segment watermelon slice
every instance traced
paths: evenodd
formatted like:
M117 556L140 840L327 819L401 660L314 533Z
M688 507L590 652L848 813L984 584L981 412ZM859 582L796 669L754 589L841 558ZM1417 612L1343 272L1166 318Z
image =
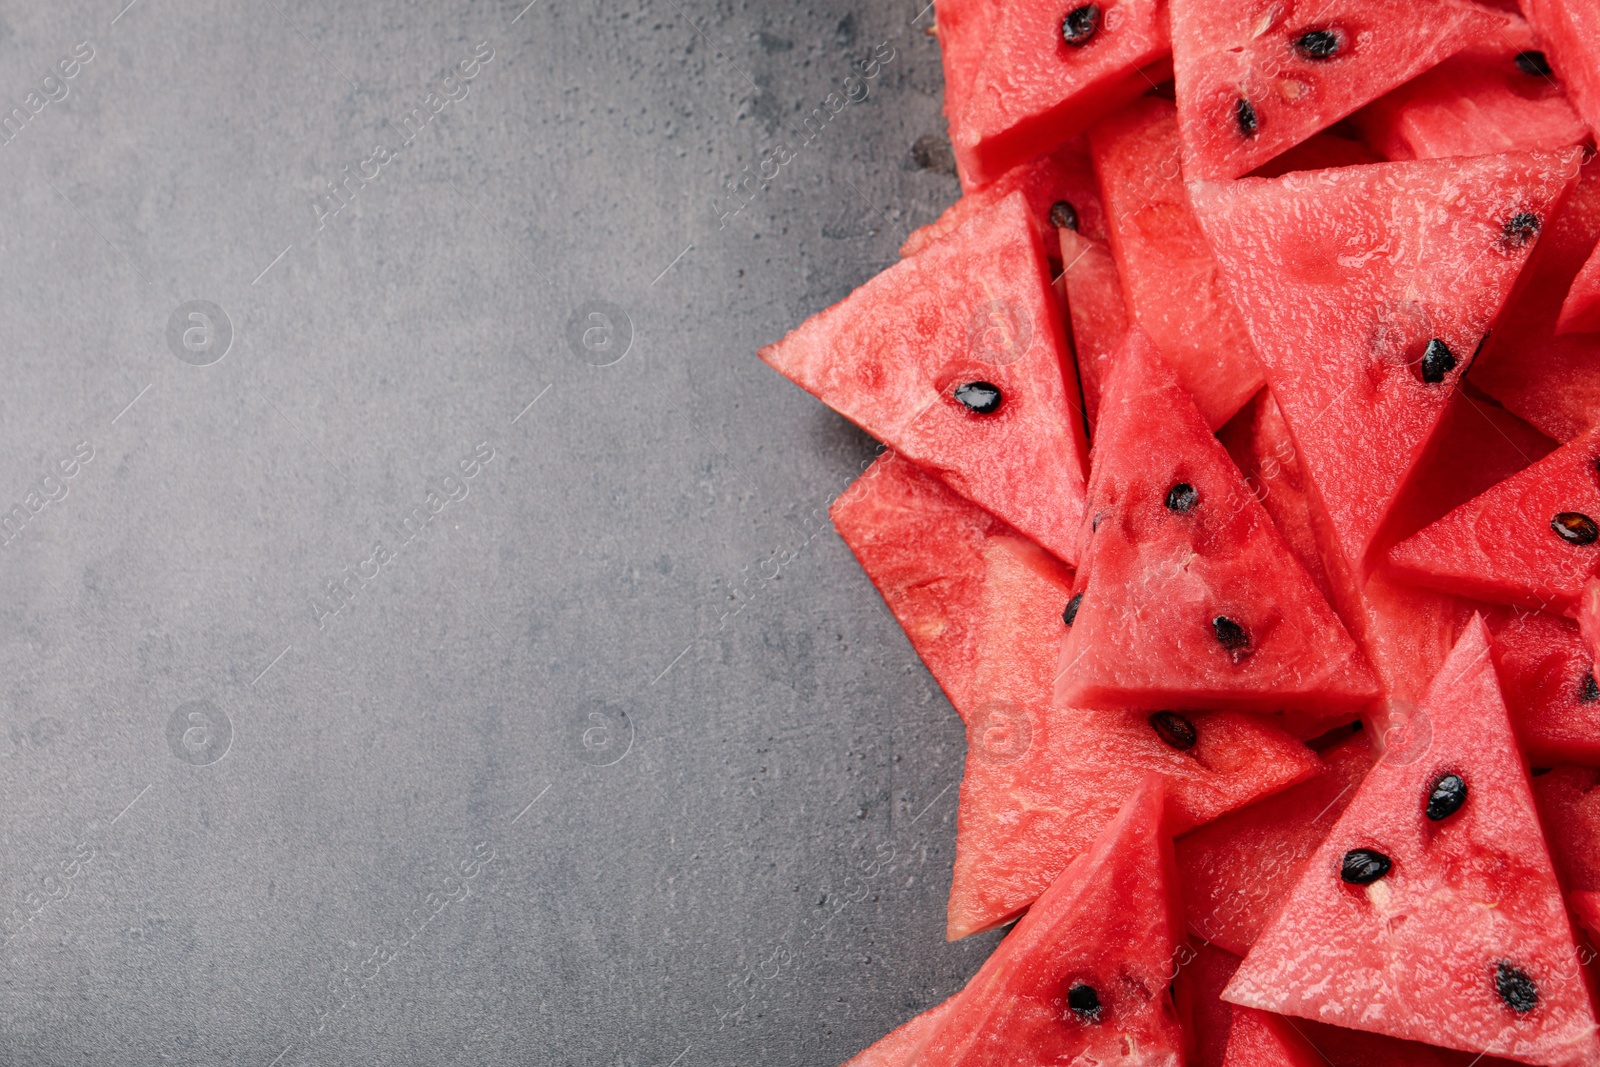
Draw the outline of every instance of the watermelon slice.
M1116 265L1107 246L1064 228L1059 233L1068 310L1087 420L1092 434L1097 422L1101 385L1108 370L1111 355L1121 343L1128 327L1127 313Z
M1068 5L1056 0L1015 0L995 5L984 61L958 124L951 125L952 144L964 185L981 185L999 178L1006 170L1068 140L1097 120L1169 77L1166 58L1170 50L1164 6L1159 0L1112 0L1102 3Z
M1303 141L1251 171L1250 176L1272 178L1296 171L1317 170L1382 162L1382 158L1374 154L1363 141L1329 132L1323 132Z
M1503 19L1471 4L1445 0L1327 0L1295 7L1253 0L1243 3L1222 0L1173 0L1171 18L1179 120L1182 131L1185 174L1191 179L1230 179L1244 174L1505 24Z
M1151 775L1083 854L1055 880L954 1000L954 1006L921 1046L900 1062L905 1067L987 1067L1015 1064L1117 1063L1132 1067L1180 1067L1184 1038L1169 991L1180 928L1172 878L1170 845L1162 826L1163 799L1160 778Z
M1020 540L992 536L986 544L985 610L973 651L966 773L962 783L947 935L953 940L1008 922L1030 904L1086 848L1151 771L1165 778L1170 830L1181 832L1311 777L1321 766L1310 750L1271 725L1235 711L1186 716L1052 709L1050 699L1057 642L1071 591L1070 575L1038 548Z
M845 1063L842 1067L906 1067L915 1062L912 1058L921 1046L932 1037L957 1008L959 1001L954 996L914 1017Z
M1069 394L1060 309L1025 198L1017 192L916 255L902 260L760 353L768 363L866 430L1070 563L1083 501L1083 431L1075 381Z
M1555 331L1557 335L1590 333L1600 331L1600 256L1592 252L1574 279L1562 304Z
M1310 1044L1287 1018L1243 1007L1235 1007L1224 1067L1325 1067L1326 1061L1319 1051Z
M1243 322L1190 208L1180 174L1180 149L1174 105L1164 100L1146 97L1092 129L1089 144L1107 210L1111 248L1124 289L1129 316L1151 336L1213 428L1221 427L1259 388L1263 380Z
M958 129L972 94L972 88L981 67L993 17L999 5L995 0L940 0L935 7L935 30L939 44L944 74L944 110L949 128L953 132Z
M1533 791L1554 865L1562 885L1570 892L1600 892L1600 787L1600 769L1563 764L1533 778Z
M1523 0L1522 7L1557 70L1567 93L1579 114L1592 130L1600 130L1600 65L1594 49L1594 42L1600 35L1600 4L1593 0Z
M1304 476L1286 423L1270 390L1262 390L1253 404L1246 465L1240 465L1291 550L1325 596L1331 596L1330 582L1318 548Z
M1071 221L1075 230L1094 240L1106 240L1106 221L1085 140L1079 136L1052 152L1006 172L994 182L964 194L934 221L913 231L899 249L901 257L910 256L957 229L962 224L1019 190L1025 197L1047 253L1053 260L1056 252L1058 220ZM1066 211L1057 207L1066 204Z
M1179 838L1175 843L1176 862L1183 888L1187 924L1192 933L1238 956L1247 952L1294 884L1304 866L1339 817L1374 760L1367 736L1358 733L1323 753L1326 770L1315 778L1246 808L1228 814Z
M1588 128L1573 109L1526 21L1511 15L1509 24L1501 31L1465 49L1357 112L1352 121L1376 152L1388 160L1461 156L1557 148L1580 144L1588 138Z
M1471 380L1485 392L1559 442L1573 438L1593 425L1600 410L1600 333L1578 332L1555 333L1566 295L1600 238L1600 164L1591 159L1583 168L1576 188L1543 238L1514 297L1472 371Z
M1397 574L1419 584L1470 595L1488 601L1562 612L1574 606L1586 580L1600 567L1600 437L1599 428L1574 440L1456 509L1390 550L1389 557Z
M1401 162L1191 186L1195 208L1240 307L1278 404L1289 426L1321 520L1334 539L1341 569L1360 579L1369 546L1448 407L1455 385L1501 308L1541 227L1576 177L1577 149L1564 152Z
M1544 613L1513 613L1496 625L1493 651L1504 695L1519 741L1526 755L1539 766L1570 762L1600 764L1600 694L1593 677L1594 662L1574 622Z
M1467 629L1426 696L1423 709L1431 733L1387 754L1367 777L1274 919L1261 934L1223 995L1233 1003L1466 1050L1548 1065L1592 1064L1600 1060L1600 1042L1584 981L1569 968L1576 946L1490 659L1487 629L1476 619Z
M1094 461L1083 565L1075 587L1081 605L1062 647L1056 702L1069 707L1296 709L1329 714L1361 708L1379 693L1364 659L1190 400L1142 330L1131 330L1106 383Z
M830 519L903 628L915 650L959 713L966 715L980 619L985 607L986 544L995 539L1020 540L1008 525L954 493L943 483L893 452L886 452L830 507ZM1059 565L1061 572L1050 579L1062 585L1070 582L1070 572Z

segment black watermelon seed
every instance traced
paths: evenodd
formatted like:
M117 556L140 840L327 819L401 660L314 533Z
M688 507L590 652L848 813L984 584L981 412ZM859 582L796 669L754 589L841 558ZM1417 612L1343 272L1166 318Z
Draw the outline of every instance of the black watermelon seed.
M1199 493L1191 484L1181 482L1174 485L1169 491L1165 500L1165 506L1170 510L1180 513L1186 513L1193 509L1199 502Z
M1249 648L1250 640L1247 631L1237 622L1223 615L1217 615L1212 621L1215 637L1223 648L1235 653L1235 660L1241 658L1240 654Z
M986 381L975 381L959 385L954 392L955 398L971 411L980 414L989 414L998 410L1002 401L1002 394L998 387Z
M1555 533L1570 544L1582 546L1594 543L1600 536L1600 528L1593 519L1584 514L1575 512L1564 512L1556 515L1551 521L1551 527Z
M1421 361L1421 375L1424 382L1431 384L1440 384L1447 374L1457 366L1457 360L1444 341L1435 337L1428 342Z
M1502 961L1497 964L1495 978L1495 988L1500 997L1507 1005L1520 1014L1531 1011L1538 1003L1538 992L1537 987L1529 975L1520 968L1507 961Z
M1581 703L1593 703L1600 700L1600 685L1597 685L1594 673L1590 671L1586 672L1579 684L1577 700Z
M1301 56L1307 59L1320 61L1332 58L1339 52L1342 44L1342 37L1336 30L1320 29L1307 32L1295 41L1295 47Z
M1075 48L1085 46L1098 32L1101 18L1101 8L1096 4L1087 4L1073 9L1064 18L1061 27L1062 37L1066 44Z
M1058 229L1068 229L1074 231L1079 230L1079 218L1075 208L1069 201L1059 200L1052 205L1049 214L1049 220L1052 226Z
M1380 879L1390 871L1393 862L1385 855L1372 849L1354 849L1347 852L1342 860L1340 876L1345 883L1355 885L1368 885Z
M1091 986L1082 982L1072 985L1068 992L1067 999L1069 1008L1083 1020L1094 1022L1099 1020L1102 1012L1102 1005L1096 990Z
M1542 51L1533 50L1519 52L1515 58L1516 66L1523 72L1531 76L1544 77L1550 77L1553 72L1546 56Z
M1079 592L1072 597L1068 602L1063 612L1062 617L1064 624L1069 627L1073 625L1079 610L1083 597L1083 593Z
M1241 98L1236 101L1234 113L1239 132L1244 136L1253 137L1258 129L1258 119L1255 109L1248 99Z
M1159 711L1149 716L1148 721L1161 740L1174 749L1186 752L1197 744L1198 736L1196 728L1192 722L1180 714L1170 711Z
M1425 814L1430 821L1440 821L1455 813L1465 804L1468 794L1466 782L1459 776L1454 774L1447 774L1440 777L1434 782L1427 801Z
M1540 220L1534 213L1524 211L1516 213L1507 220L1503 228L1503 240L1508 247L1518 248L1526 246L1540 233Z

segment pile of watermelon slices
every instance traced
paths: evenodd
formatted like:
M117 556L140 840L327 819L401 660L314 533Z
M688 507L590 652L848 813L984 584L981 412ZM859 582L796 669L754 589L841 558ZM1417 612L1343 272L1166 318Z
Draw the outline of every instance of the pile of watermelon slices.
M1011 927L966 988L861 1052L853 1067L976 1065L1599 1065L1600 927L1600 181L1600 0L1305 0L935 0L949 125L964 196L904 244L901 261L761 353L769 364L884 443L885 453L834 505L831 517L968 729L947 936Z

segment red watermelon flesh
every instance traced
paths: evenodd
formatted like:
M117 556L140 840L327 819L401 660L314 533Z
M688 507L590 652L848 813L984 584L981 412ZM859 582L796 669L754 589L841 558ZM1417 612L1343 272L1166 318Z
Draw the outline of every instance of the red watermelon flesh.
M1558 763L1600 763L1600 692L1593 681L1593 660L1573 621L1539 612L1509 613L1495 625L1494 655L1504 695L1520 743L1526 756L1537 765L1549 766Z
M959 124L952 124L952 144L964 185L981 185L999 178L1006 170L1060 144L1169 76L1165 59L1170 50L1164 4L1157 0L1111 0L1100 4L1094 31L1079 35L1080 44L1068 44L1063 31L1065 14L1075 9L1056 0L1012 0L995 11L984 61Z
M1063 349L1064 325L1039 240L1023 196L1014 194L918 254L895 264L760 353L764 360L864 429L1068 562L1074 562L1075 531L1082 514L1084 440L1075 382ZM956 394L993 398L976 385L998 388L998 407L986 414L963 403Z
M1183 889L1187 924L1193 933L1234 954L1246 953L1296 882L1307 860L1318 849L1374 761L1368 738L1359 733L1323 752L1324 772L1299 785L1250 806L1225 815L1180 837L1175 843L1176 861Z
M1600 891L1600 787L1600 769L1563 764L1533 778L1533 791L1554 865L1562 885L1570 892Z
M1568 613L1576 618L1584 645L1592 659L1600 658L1600 579L1591 576L1584 585L1574 610Z
M999 6L998 0L941 0L935 7L935 27L939 43L944 74L944 110L949 128L953 132L958 128L970 99L973 85L981 68L993 18Z
M1389 557L1398 575L1417 583L1487 600L1558 612L1574 606L1586 580L1600 565L1600 485L1596 465L1600 458L1600 428L1565 445L1453 511L1390 550Z
M1318 548L1304 477L1285 421L1270 390L1262 390L1254 403L1250 428L1249 466L1240 468L1254 481L1254 489L1293 553L1326 597L1331 595L1331 585Z
M1026 1067L1047 1063L1115 1063L1131 1067L1180 1067L1185 1039L1169 991L1181 929L1173 879L1170 843L1161 821L1164 805L1160 778L1151 774L1086 850L1053 882L957 997L957 1004L934 1034L905 1061L906 1067Z
M1112 354L1121 343L1127 331L1128 319L1117 268L1108 247L1071 230L1062 229L1059 233L1067 304L1085 409L1091 435L1097 423L1101 388Z
M1576 176L1578 151L1400 162L1190 186L1195 208L1237 300L1278 404L1288 424L1321 520L1336 539L1342 568L1359 579L1370 545L1446 411L1456 385L1515 282L1538 232Z
M932 1008L919 1014L846 1062L842 1067L909 1067L914 1062L911 1058L916 1052L939 1028L956 1009L959 1003L958 998L953 997Z
M1192 180L1233 178L1244 174L1505 24L1503 19L1471 4L1440 0L1320 0L1287 6L1264 0L1173 0L1171 16L1178 113L1183 139L1185 175Z
M1055 660L1053 649L1072 587L1048 556L1027 543L996 537L987 542L986 605L980 637L975 641L966 773L962 783L947 935L953 940L1005 923L1029 905L1091 842L1150 772L1165 778L1170 830L1179 833L1309 778L1320 766L1311 750L1265 722L1239 712L1217 712L1164 720L1168 741L1147 714L1050 707Z
M1057 227L1051 220L1052 209L1059 201L1068 203L1076 216L1078 232L1100 241L1106 240L1106 221L1085 140L1079 136L1050 153L1015 168L985 186L965 193L933 222L914 230L899 249L901 257L910 256L1018 190L1026 199L1048 256L1053 260L1056 254Z
M1080 572L1075 587L1083 599L1062 648L1056 699L1061 706L1155 710L1166 708L1294 709L1329 714L1361 708L1379 694L1364 659L1189 398L1142 331L1132 330L1116 356L1103 394Z
M1600 1045L1584 980L1567 968L1577 948L1539 824L1527 775L1494 676L1485 626L1471 623L1425 697L1422 713L1429 725L1402 748L1392 748L1368 776L1276 915L1254 944L1223 996L1233 1003L1480 1053L1487 1050L1526 1062L1553 1065L1595 1064ZM1465 783L1465 801L1435 822L1423 814L1450 775ZM1358 885L1342 880L1358 848L1381 854L1387 871ZM1380 865L1368 855L1366 874Z
M1263 380L1246 329L1207 243L1191 211L1181 177L1180 150L1174 105L1162 99L1145 97L1091 130L1090 146L1107 213L1111 248L1123 287L1129 314L1151 337L1214 429L1224 424L1259 388Z
M1292 1019L1296 1031L1308 1040L1332 1067L1510 1067L1511 1061L1486 1054L1452 1050L1364 1031L1332 1026L1311 1019Z
M1471 373L1472 382L1543 432L1560 441L1570 440L1592 426L1600 409L1600 333L1555 333L1565 295L1600 238L1600 165L1591 159L1583 168L1576 188L1544 235L1517 291Z
M1600 255L1592 253L1574 278L1562 304L1555 331L1557 335L1591 333L1600 331Z
M829 508L832 521L906 633L915 650L959 713L965 715L970 702L968 690L976 654L977 622L983 616L986 546L995 539L1018 539L1008 525L953 492L939 480L893 452L886 452ZM1070 583L1070 572L1057 563L1059 584ZM1048 639L1054 641L1060 630L1058 609L1056 633Z
M1593 0L1522 0L1522 6L1576 110L1592 130L1600 130L1600 61L1593 44L1600 35L1600 4Z
M1241 962L1239 957L1207 942L1191 940L1187 957L1180 951L1181 966L1175 985L1181 1012L1188 1022L1193 1046L1189 1067L1222 1067L1233 1018L1233 1006L1221 1000L1220 995Z
M1592 936L1600 936L1600 892L1590 891L1579 891L1568 894L1568 903L1583 930Z
M1527 23L1514 15L1509 25L1368 105L1354 116L1354 122L1373 149L1388 160L1460 156L1559 148L1585 142L1589 131L1567 99L1556 76L1542 74L1528 59L1519 65L1518 56L1539 51L1539 45Z
M1325 1067L1326 1061L1320 1052L1307 1041L1287 1018L1248 1008L1235 1007L1224 1067Z

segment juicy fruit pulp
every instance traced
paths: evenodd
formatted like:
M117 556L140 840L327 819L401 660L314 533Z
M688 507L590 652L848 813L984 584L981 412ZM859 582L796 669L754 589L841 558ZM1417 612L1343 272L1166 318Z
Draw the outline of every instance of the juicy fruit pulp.
M1180 933L1169 842L1162 827L1163 800L1160 779L1152 774L1093 842L1050 886L963 989L942 1008L944 1016L916 1049L902 1059L872 1059L864 1062L902 1067L981 1067L1050 1063L1115 1063L1133 1067L1180 1067L1184 1036L1169 991Z
M1256 0L1172 0L1172 26L1178 114L1183 134L1185 174L1192 180L1240 176L1496 29L1503 20L1470 4L1446 0L1323 0L1313 4L1285 5Z
M1525 754L1538 766L1570 762L1600 765L1600 687L1595 682L1593 659L1573 622L1545 613L1517 612L1495 625L1494 657L1513 725Z
M1061 230L1059 236L1063 267L1063 275L1074 349L1077 356L1086 417L1092 435L1097 424L1102 383L1109 370L1111 356L1120 345L1128 327L1128 318L1116 265L1107 246L1071 230Z
M1009 168L1069 139L1102 115L1131 100L1164 78L1141 69L1162 60L1169 51L1165 13L1159 0L1110 0L1096 5L1102 10L1095 33L1073 45L1062 33L1066 9L1056 0L1011 0L993 7L986 56L958 122L952 124L952 143L964 185L980 185L997 179Z
M1023 196L1014 194L935 243L891 267L760 354L769 364L914 462L938 474L953 489L996 514L1070 563L1074 558L1073 532L1082 513L1084 440L1075 381L1068 390L1070 369L1061 346L1063 327L1041 246ZM954 396L958 386L978 381L994 384L1005 399L993 413L978 414Z
M1389 551L1398 573L1412 582L1459 592L1492 602L1510 603L1562 614L1575 605L1586 581L1600 565L1600 531L1593 516L1600 516L1600 429L1579 437L1454 510Z
M1104 392L1077 588L1084 594L1076 619L1062 645L1056 703L1067 707L1296 709L1321 712L1357 710L1377 696L1377 686L1364 659L1194 406L1142 332L1133 329L1117 354Z
M1128 316L1150 335L1213 429L1223 424L1260 388L1262 378L1243 322L1189 206L1181 175L1178 127L1172 103L1146 97L1090 131L1091 154L1102 188L1112 251L1126 297Z
M1560 890L1537 821L1531 791L1496 682L1485 626L1476 619L1467 629L1426 696L1419 716L1428 726L1388 752L1366 779L1223 994L1234 1003L1409 1039L1545 1064L1589 1064L1600 1056L1587 990L1572 964L1577 953ZM1460 775L1469 785L1469 801L1441 823L1423 813L1429 792L1444 774ZM1382 852L1390 868L1364 885L1349 885L1338 873L1349 852L1361 849Z
M1369 546L1446 411L1456 381L1495 320L1533 245L1518 237L1521 215L1546 220L1577 176L1575 151L1392 163L1191 186L1195 208L1245 319L1274 395L1288 423L1320 517L1333 536L1343 569L1360 577ZM1422 381L1419 363L1432 339L1461 356L1460 364L1438 383Z

